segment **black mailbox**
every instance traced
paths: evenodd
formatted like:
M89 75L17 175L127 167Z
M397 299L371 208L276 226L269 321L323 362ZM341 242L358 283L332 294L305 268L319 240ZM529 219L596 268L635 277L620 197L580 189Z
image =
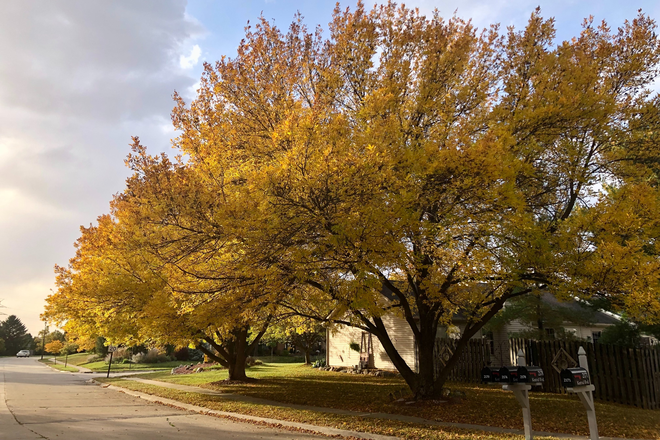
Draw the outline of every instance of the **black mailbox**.
M589 374L587 370L583 368L568 368L570 369L565 369L560 372L561 381L564 387L573 387L589 385L591 384Z
M500 371L498 369L494 369L489 367L484 367L481 372L482 376L482 382L486 383L499 382L501 381L500 375Z
M518 367L503 367L499 370L501 382L506 383L519 383L518 376Z
M539 367L529 366L523 366L517 368L518 381L522 383L544 383L544 374L543 370Z

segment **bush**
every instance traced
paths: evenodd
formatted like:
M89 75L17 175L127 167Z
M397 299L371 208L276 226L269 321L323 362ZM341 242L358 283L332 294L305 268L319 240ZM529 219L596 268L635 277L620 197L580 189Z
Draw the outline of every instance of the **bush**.
M628 348L638 348L640 344L641 332L637 325L629 321L624 319L611 326L604 329L601 336L598 341L598 343L605 344L609 344L621 346Z
M106 339L100 336L96 338L95 345L95 350L96 354L104 356L107 354L107 346L105 346Z
M151 364L152 363L168 362L170 359L166 354L160 353L158 349L152 348L146 353L140 353L132 357L132 361L135 363Z
M122 347L117 349L113 354L112 352L112 358L113 362L122 363L126 361L130 361L132 354L129 348ZM110 358L110 352L105 357L105 363L109 362Z
M319 359L312 363L312 367L315 368L325 367L326 365L326 361L322 359Z
M200 362L204 361L204 354L202 351L195 349L188 349L188 359L191 361L195 361Z
M189 353L189 349L186 347L180 347L173 352L173 357L177 360L181 361L185 361L190 359Z

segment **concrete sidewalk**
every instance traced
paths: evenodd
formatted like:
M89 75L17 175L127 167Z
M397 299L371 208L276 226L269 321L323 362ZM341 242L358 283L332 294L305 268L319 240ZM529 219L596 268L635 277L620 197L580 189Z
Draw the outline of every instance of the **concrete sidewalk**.
M0 358L0 440L32 440L55 439L78 440L102 439L141 440L147 439L178 440L185 438L200 440L232 439L237 440L319 440L319 433L288 429L281 429L277 426L240 420L235 417L209 417L196 411L189 411L157 404L146 399L139 399L130 395L90 384L88 375L69 373L62 374L37 362L26 359Z
M360 417L393 420L403 422L442 427L451 427L469 430L505 434L513 434L524 435L524 431L520 430L472 424L443 422L411 416L383 413L368 413L337 409L304 405L290 404L231 393L224 393L199 387L138 378L126 378L124 379L166 388L193 393L217 396L229 400L293 409ZM553 437L566 439L589 440L589 436L581 436L569 434L537 431L533 431L534 436ZM612 437L600 437L601 440L642 440L640 439L627 439ZM186 404L168 399L156 398L162 401L167 399L169 404L182 405ZM234 413L226 413L233 417L248 418L253 416L245 416ZM210 412L207 408L197 407L203 411ZM154 396L142 393L138 394L154 398ZM288 422L278 421L278 423L290 423ZM126 393L130 390L121 389Z

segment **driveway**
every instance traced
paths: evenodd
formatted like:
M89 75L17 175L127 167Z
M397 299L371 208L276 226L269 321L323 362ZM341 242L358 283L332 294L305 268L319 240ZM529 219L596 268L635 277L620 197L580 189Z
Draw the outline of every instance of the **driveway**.
M198 440L215 439L279 439L318 439L323 437L279 430L202 415L147 402L131 396L88 383L90 375L61 373L39 363L33 358L0 358L0 440L64 439L71 440L88 439L92 440L137 439L143 440L192 438Z

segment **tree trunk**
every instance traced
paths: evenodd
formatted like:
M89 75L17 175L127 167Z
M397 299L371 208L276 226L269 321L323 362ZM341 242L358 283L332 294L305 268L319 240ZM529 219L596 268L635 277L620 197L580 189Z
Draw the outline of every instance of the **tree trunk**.
M228 379L234 381L245 381L248 379L246 373L246 360L247 356L243 350L238 350L233 357L233 362L229 363L228 374L229 372Z
M410 388L414 395L415 399L432 399L440 397L443 383L436 384L435 375L435 369L436 363L440 361L435 355L435 347L436 339L427 332L422 332L417 341L418 353L418 371L416 374L415 388Z
M307 346L304 350L305 356L305 363L306 365L310 365L312 363L311 360L311 349L308 347Z
M504 298L500 298L493 304L491 308L480 320L469 325L462 334L452 354L442 368L438 368L438 376L435 375L436 365L440 360L434 352L437 328L437 317L430 315L424 315L419 317L417 342L418 356L418 372L412 370L401 356L390 338L382 319L374 317L373 322L363 321L368 323L372 332L379 340L382 346L414 395L415 399L436 399L442 397L442 389L452 370L458 362L469 341L502 307L504 303Z
M229 376L228 380L244 381L248 379L246 372L246 359L261 339L269 324L270 318L266 320L261 330L249 345L247 341L249 333L249 327L235 329L232 333L232 339L219 343L212 337L206 335L202 338L213 347L217 352L217 354L207 349L202 345L198 345L198 349L214 360L228 369Z

